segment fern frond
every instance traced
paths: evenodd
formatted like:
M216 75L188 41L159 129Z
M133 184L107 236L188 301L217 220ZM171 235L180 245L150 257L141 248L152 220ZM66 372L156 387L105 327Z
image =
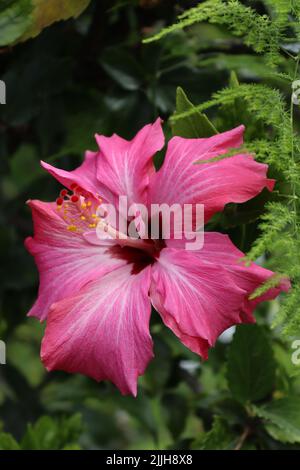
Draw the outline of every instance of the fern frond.
M276 127L282 127L284 120L286 124L289 120L289 117L284 100L279 90L271 88L265 85L257 84L242 84L235 88L229 87L217 92L213 95L212 99L183 113L178 114L169 118L172 122L189 116L197 111L203 111L215 106L219 106L232 104L237 99L242 99L246 101L249 111L254 113L257 118L261 120L266 124Z
M255 260L262 255L271 248L277 236L283 232L287 225L293 223L293 215L288 207L279 202L271 202L266 205L267 212L261 217L262 221L258 226L262 233L260 237L255 241L251 249L246 256L245 260L250 263L250 262Z
M258 53L264 53L270 66L281 60L278 52L284 36L279 23L274 22L266 15L260 15L253 9L244 5L237 0L208 0L189 10L180 15L176 23L164 29L157 34L143 41L146 43L158 40L170 33L180 30L199 22L207 21L213 24L224 25L236 36L244 38L244 43Z
M249 296L249 300L253 300L261 296L266 293L269 289L278 287L281 282L282 281L288 277L287 275L276 273L268 279L265 283L260 286Z

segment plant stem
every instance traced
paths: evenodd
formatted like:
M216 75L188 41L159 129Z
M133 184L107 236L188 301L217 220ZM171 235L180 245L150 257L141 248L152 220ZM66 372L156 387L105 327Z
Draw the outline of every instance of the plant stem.
M293 172L294 170L295 165L294 138L294 110L293 93L291 96L290 114L291 136L292 141L291 142L292 146L291 150L291 154L293 165ZM297 202L296 189L294 181L292 181L293 202L294 220L294 234L297 238ZM295 81L297 76L300 56L298 55L299 56L295 59L296 61L295 69L294 74L293 81Z
M234 446L234 450L241 450L242 446L243 446L245 441L249 435L251 431L250 427L246 426L243 432L239 438L237 443L235 447Z

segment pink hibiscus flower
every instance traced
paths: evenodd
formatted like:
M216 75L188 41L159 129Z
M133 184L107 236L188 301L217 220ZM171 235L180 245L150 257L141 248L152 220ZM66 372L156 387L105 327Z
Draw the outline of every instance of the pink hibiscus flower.
M154 124L146 125L130 142L114 134L112 138L96 135L99 152L86 152L84 163L73 171L60 170L42 162L42 166L73 194L66 199L67 190L63 190L57 202L47 203L35 200L27 202L33 210L34 236L26 239L26 247L34 257L40 274L39 296L29 314L47 322L41 350L41 358L47 369L85 374L97 380L110 380L125 394L137 395L137 377L143 373L153 356L153 345L149 330L151 303L159 313L163 321L186 346L206 360L210 348L225 329L236 324L254 322L253 311L258 302L276 297L280 291L290 288L287 280L255 300L249 300L249 295L274 273L253 263L246 267L241 261L243 253L234 246L226 234L205 232L203 249L196 251L185 251L184 240L134 240L128 237L123 240L100 240L96 235L95 213L102 200L116 205L119 197L126 195L130 203L204 204L206 221L229 202L242 203L257 195L266 187L271 191L275 181L266 178L267 165L255 162L251 155L241 154L217 160L213 158L242 145L244 126L205 139L187 139L176 137L170 139L163 166L155 173L152 156L165 145L161 122L159 118ZM201 164L193 164L202 158L205 162Z

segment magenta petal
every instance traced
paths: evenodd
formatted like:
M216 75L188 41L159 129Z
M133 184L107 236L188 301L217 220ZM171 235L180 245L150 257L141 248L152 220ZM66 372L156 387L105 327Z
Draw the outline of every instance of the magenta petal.
M248 298L255 290L275 274L275 273L252 262L248 267L242 259L244 256L244 253L237 249L228 236L220 233L210 232L206 232L203 249L195 253L202 261L213 264L225 268L233 283L245 290L247 294L244 301L243 310L246 318L251 319L254 308L262 301L274 299L282 292L287 292L290 287L290 281L286 278L282 279L278 286L270 289L261 296L251 301Z
M232 130L204 139L186 139L179 137L172 138L169 143L164 163L161 169L152 177L150 185L150 199L152 203L160 204L165 203L171 205L175 203L183 204L188 203L195 203L204 204L205 222L216 212L222 210L227 203L232 202L240 203L249 200L262 191L265 186L272 191L275 182L266 178L268 166L255 161L251 155L241 154L209 162L210 160L227 152L231 149L240 147L243 142L243 136L244 126L240 126ZM194 163L200 160L204 163Z
M117 205L118 201L118 196L127 196L129 205L133 203L146 203L147 199L147 191L149 183L149 176L153 173L154 169L152 158L155 153L163 147L164 143L164 137L161 125L161 121L159 117L154 124L145 125L130 142L115 134L110 137L106 137L101 135L96 135L96 139L100 149L101 156L98 161L97 168L97 177L101 187L100 192L103 197L110 202Z
M72 373L78 372L89 376L97 380L110 380L118 387L123 394L131 394L135 396L137 392L137 379L139 375L143 374L148 363L153 358L152 341L149 331L149 323L151 307L148 295L150 280L150 268L145 269L136 275L131 274L132 266L128 265L104 276L101 280L89 284L75 295L53 305L49 315L41 352L42 360L48 370L62 370Z
M244 289L238 286L231 280L230 276L222 266L205 263L194 252L169 248L164 248L152 270L152 281L150 293L151 300L154 306L160 314L164 322L180 339L188 348L206 358L209 347L213 345L220 334L229 327L242 322L241 316L244 299L246 293Z
M85 152L85 158L83 163L79 167L72 171L68 171L54 167L46 162L41 161L41 165L55 178L64 186L69 189L72 183L76 183L77 185L90 192L96 194L99 192L99 187L96 176L96 161L98 157L98 153L89 151Z
M193 260L197 259L196 264L200 263L206 268L210 267L215 269L216 275L216 279L222 279L224 273L226 273L226 279L229 287L235 288L235 285L244 292L243 296L238 307L240 312L240 319L244 322L255 322L253 312L256 306L262 301L274 299L282 292L287 292L290 287L290 281L284 278L277 287L271 288L261 296L253 300L249 300L249 296L259 287L275 274L273 272L252 262L248 267L242 259L246 256L233 244L228 236L220 233L210 232L205 232L204 237L204 244L202 250L187 252L192 254ZM185 240L167 240L166 243L169 248L180 253L185 247ZM216 296L220 295L217 290Z
M25 242L26 248L34 256L40 275L39 297L30 311L28 316L34 316L42 320L46 318L51 304L77 292L82 286L106 273L125 263L124 261L113 259L106 253L107 246L96 246L90 243L78 233L68 231L65 223L56 211L56 204L37 201L28 201L32 211L34 226L34 237L28 237Z

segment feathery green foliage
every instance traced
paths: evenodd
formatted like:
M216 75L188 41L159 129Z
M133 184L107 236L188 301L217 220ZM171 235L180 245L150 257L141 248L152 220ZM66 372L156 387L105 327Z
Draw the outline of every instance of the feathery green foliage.
M279 0L275 2L266 1L267 6L272 5L271 10L274 11L274 19L267 14L259 15L253 8L243 5L239 0L208 0L183 13L178 18L178 22L164 29L157 34L144 40L144 42L149 42L157 40L168 34L200 22L207 21L213 24L223 25L227 27L235 36L242 37L245 44L256 52L265 55L268 64L274 66L281 62L280 50L287 39L286 32L287 26L291 26L287 16L291 13L299 12L299 2Z

